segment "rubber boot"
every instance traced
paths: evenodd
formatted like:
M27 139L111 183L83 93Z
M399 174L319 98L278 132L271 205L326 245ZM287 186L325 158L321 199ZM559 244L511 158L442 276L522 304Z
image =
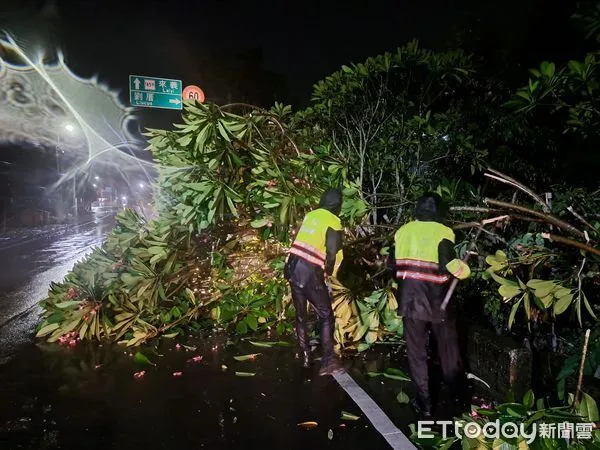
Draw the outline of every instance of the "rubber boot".
M411 405L417 414L426 417L431 417L432 413L431 402L429 398L425 399L422 399L419 397L411 399Z
M345 371L344 367L340 361L336 358L334 358L328 362L323 364L319 372L319 376L324 376L337 374Z

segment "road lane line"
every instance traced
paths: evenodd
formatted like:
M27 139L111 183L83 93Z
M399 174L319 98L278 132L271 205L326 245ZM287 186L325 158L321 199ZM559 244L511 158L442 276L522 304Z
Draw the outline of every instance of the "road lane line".
M398 429L372 398L358 385L347 372L332 375L338 383L359 407L375 427L391 446L394 450L417 450L404 433Z

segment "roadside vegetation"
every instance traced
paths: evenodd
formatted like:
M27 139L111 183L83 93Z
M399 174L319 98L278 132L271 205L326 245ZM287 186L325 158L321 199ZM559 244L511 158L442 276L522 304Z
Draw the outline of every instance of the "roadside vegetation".
M473 279L461 285L453 301L465 307L471 319L498 332L529 341L536 351L550 350L566 357L555 391L536 401L532 392L521 401L476 411L478 421L514 418L530 424L547 418L599 422L597 405L589 395L566 388L581 370L590 377L599 370L600 201L596 174L586 169L597 161L599 107L599 70L596 52L562 66L546 61L532 71L525 87L512 87L498 77L483 72L481 60L461 50L433 52L412 41L399 49L344 67L315 85L310 108L296 112L280 103L267 110L250 105L186 104L181 123L168 130L148 130L147 139L160 173L154 192L158 217L150 223L129 209L118 214L117 225L104 244L75 266L63 282L53 284L43 306L45 315L36 335L49 341L73 345L79 340L115 341L132 347L158 338L176 338L186 332L221 327L238 336L268 330L283 335L291 332L293 309L282 269L286 252L305 213L315 206L322 191L337 186L344 191L345 258L339 278L332 282L338 351L362 352L381 342L397 342L402 336L402 325L385 261L395 228L410 218L414 200L426 190L436 191L452 204L451 225L458 233L457 251L462 258L472 248ZM599 8L578 17L594 39L600 28ZM594 441L564 443L571 448L596 448L600 439L596 430ZM463 441L463 448L481 448L492 443ZM585 329L591 330L585 360L582 354ZM447 449L452 443L439 441L433 445ZM511 448L528 448L516 440Z

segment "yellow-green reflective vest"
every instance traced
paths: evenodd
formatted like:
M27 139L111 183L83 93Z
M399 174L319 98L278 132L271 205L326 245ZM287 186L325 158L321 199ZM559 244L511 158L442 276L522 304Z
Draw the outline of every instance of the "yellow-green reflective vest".
M328 228L338 231L342 231L341 221L336 215L325 209L319 208L308 213L305 218L293 244L290 253L294 254L303 259L324 269L326 258L326 233ZM343 253L341 248L336 255L336 258L333 275L334 277L343 259Z
M446 239L453 243L455 242L454 232L446 226L436 222L430 222L412 221L401 227L395 234L396 279L414 279L439 284L445 284L450 278L439 266L439 258L438 247L442 240ZM467 278L471 274L468 265L458 259L454 259L445 267L451 274L461 279Z

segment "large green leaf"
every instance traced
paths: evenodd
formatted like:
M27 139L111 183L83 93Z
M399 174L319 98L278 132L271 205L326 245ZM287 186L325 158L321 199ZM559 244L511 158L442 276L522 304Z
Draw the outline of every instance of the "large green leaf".
M518 283L515 282L499 276L492 271L488 270L489 275L497 282L502 285L516 287L518 287Z
M581 294L585 306L588 312L593 318L597 320L597 318L585 294L582 290Z
M269 219L267 218L263 218L261 219L257 219L251 222L251 226L254 228L261 228L267 225L269 221Z
M549 294L544 297L538 297L536 294L536 298L537 296L544 307L546 309L552 306L552 305L554 301L554 297L551 295Z
M399 378L396 379L401 379L405 381L411 381L411 380L405 372L399 369L389 367L391 368L387 368L384 372L384 374L393 375Z
M592 397L585 393L582 393L582 395L578 411L581 416L582 416L591 422L598 422L600 419L599 413L596 401Z
M410 377L409 379L406 375L400 375L392 373L384 372L383 371L383 375L386 379L387 378L399 381L410 381Z
M532 390L528 390L525 395L523 399L523 403L526 408L531 409L534 405L535 401L535 397L533 392Z
M165 247L161 246L153 246L148 248L148 252L152 255L154 255L165 254Z
M217 123L219 132L222 137L228 142L231 142L231 139L225 125L223 121L219 120Z
M42 337L47 335L51 333L59 328L59 324L58 323L54 323L45 326L38 331L36 335L36 337Z
M559 315L566 311L572 302L574 297L574 295L569 293L569 294L563 296L555 301L553 305L554 314Z
M511 329L515 319L516 313L521 303L522 299L521 299L514 303L514 304L511 309L508 322L508 328Z
M237 217L238 216L238 212L236 207L235 206L233 201L230 196L227 196L226 199L230 210L233 215Z
M369 330L371 331L368 331L365 337L365 340L367 344L372 344L377 341L378 335L377 331Z
M523 304L527 319L529 322L531 319L531 309L530 292L526 291L524 294L523 299Z
M253 353L255 354L250 354L244 355L234 356L234 359L238 361L255 360L257 356L261 355L263 353Z
M572 291L572 289L563 287L559 287L553 294L556 298L560 298L564 296L569 295Z
M61 330L63 334L65 334L71 331L77 327L82 320L82 316L78 315L75 319L61 326Z
M505 301L509 300L518 295L522 292L519 286L504 285L504 284L499 287L498 291Z
M552 295L556 289L556 286L553 282L553 284L541 288L535 289L535 295L540 298L541 298Z
M535 295L539 298L545 297L555 290L556 286L556 282L549 280L543 280L533 279L528 281L527 286L530 288L535 290Z
M140 352L136 352L135 356L134 354L134 359L136 363L150 365L154 365L144 354Z
M285 197L282 202L281 207L279 219L281 224L286 224L288 220L288 214L291 198L289 197Z
M249 343L255 346L268 348L276 346L286 347L291 346L291 344L287 342L283 341L269 341L265 342L255 341L250 340Z
M80 302L78 301L65 301L61 302L54 305L58 308L64 309L79 305Z

